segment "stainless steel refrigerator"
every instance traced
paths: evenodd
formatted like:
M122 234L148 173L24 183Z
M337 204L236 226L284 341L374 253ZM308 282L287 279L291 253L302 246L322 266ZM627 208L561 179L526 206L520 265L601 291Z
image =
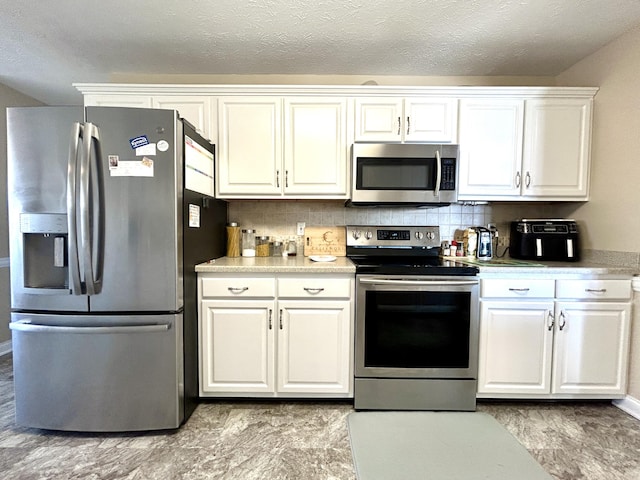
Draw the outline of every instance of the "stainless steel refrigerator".
M224 229L227 219L227 207L207 190L213 175L214 148L172 110L135 109L106 107L34 107L7 109L8 141L8 189L11 283L11 322L14 370L16 421L19 425L45 429L77 431L133 431L178 428L195 408L198 396L196 263L224 255Z

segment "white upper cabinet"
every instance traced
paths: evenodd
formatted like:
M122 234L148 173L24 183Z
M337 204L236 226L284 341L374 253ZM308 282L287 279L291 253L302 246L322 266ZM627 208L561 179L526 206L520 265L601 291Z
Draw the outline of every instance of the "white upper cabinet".
M163 109L176 109L180 114L180 116L186 119L190 123L206 138L210 140L213 138L211 125L212 111L212 99L208 97L170 96L155 96L152 100L152 107ZM216 99L213 99L214 104Z
M207 139L211 140L215 143L214 135L212 135L212 104L216 100L205 96L169 95L108 95L100 94L98 95L86 95L84 99L85 106L105 106L114 107L147 108L173 109L178 111L181 117L185 118L190 123Z
M218 121L219 129L217 157L217 173L218 185L217 192L219 196L264 195L276 196L281 194L282 142L282 130L281 121L282 103L281 99L272 97L223 97L218 99Z
M355 98L356 110L356 126L355 141L366 142L426 142L455 143L457 135L457 109L458 101L454 98L417 97L413 98L381 97Z
M522 196L567 197L587 197L588 193L590 147L591 99L533 99L525 101L525 132L523 153L522 182Z
M461 99L460 117L459 198L474 200L486 199L487 196L494 200L518 196L520 191L518 181L521 166L523 133L524 101L520 99Z
M588 200L588 190L590 154L591 96L582 98L497 98L465 99L461 101L460 118L460 159L459 200Z
M218 176L220 198L250 198L286 196L290 198L347 198L348 192L349 153L352 137L348 135L349 100L345 98L321 97L221 97L219 101Z

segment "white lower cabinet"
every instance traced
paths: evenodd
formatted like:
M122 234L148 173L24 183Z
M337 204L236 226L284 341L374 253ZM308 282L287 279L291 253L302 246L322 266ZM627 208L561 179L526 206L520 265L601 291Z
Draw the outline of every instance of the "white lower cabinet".
M351 299L354 286L353 275L255 275L199 274L200 316L200 395L204 397L232 396L263 397L351 397L353 393L353 307Z
M625 395L626 389L627 366L629 354L631 279L554 280L550 279L482 279L481 284L481 301L478 392L479 398L619 398Z

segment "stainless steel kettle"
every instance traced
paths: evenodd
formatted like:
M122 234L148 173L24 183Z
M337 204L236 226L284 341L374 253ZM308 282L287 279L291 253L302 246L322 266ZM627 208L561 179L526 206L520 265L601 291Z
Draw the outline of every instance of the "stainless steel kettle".
M488 260L492 259L493 251L492 232L488 229L484 227L476 227L478 238L478 244L476 253L476 257L480 260Z

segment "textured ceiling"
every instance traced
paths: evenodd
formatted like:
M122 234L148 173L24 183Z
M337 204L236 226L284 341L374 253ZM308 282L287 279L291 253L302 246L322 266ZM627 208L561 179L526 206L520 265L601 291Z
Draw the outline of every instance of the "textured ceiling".
M111 0L100 2L77 0L0 0L0 82L49 104L81 103L80 94L70 85L74 82L107 82L115 75L311 74L316 75L485 76L554 76L640 23L640 0L180 0Z

